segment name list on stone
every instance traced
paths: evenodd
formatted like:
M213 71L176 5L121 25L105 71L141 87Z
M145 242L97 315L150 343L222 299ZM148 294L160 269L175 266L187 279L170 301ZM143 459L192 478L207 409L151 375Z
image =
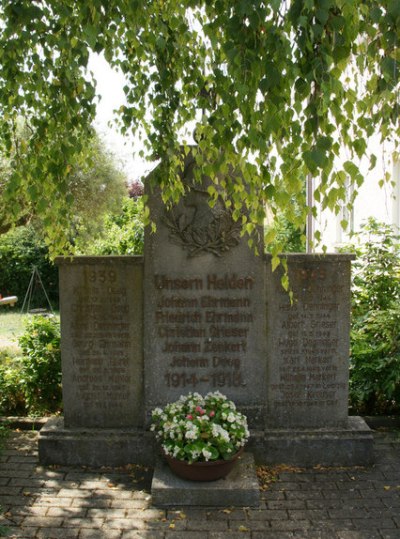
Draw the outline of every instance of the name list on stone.
M212 273L203 277L175 277L155 274L154 285L158 293L154 318L159 345L165 356L166 367L164 381L168 387L185 387L196 390L202 384L213 388L245 386L246 354L254 319L251 295L255 284L254 278L248 275L227 274L221 275Z

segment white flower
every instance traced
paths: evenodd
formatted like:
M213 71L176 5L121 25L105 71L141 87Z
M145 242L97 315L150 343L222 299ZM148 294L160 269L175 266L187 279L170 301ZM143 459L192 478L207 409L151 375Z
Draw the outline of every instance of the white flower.
M235 415L231 412L230 412L227 417L227 421L231 423L234 423L236 418L235 419Z
M220 425L216 424L212 424L212 435L217 438L220 437L225 441L228 442L230 441L229 433L223 428Z
M211 458L212 454L212 453L205 448L203 448L202 453L206 461L207 461Z
M188 430L187 431L185 434L185 438L187 439L194 440L198 437L199 431L198 433L198 429L196 426L192 426L192 428Z

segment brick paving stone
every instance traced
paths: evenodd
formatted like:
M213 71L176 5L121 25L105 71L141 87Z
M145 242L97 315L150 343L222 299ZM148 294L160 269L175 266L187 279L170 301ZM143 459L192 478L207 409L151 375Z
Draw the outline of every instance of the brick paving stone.
M94 530L90 529L84 529L80 530L79 539L121 539L121 530L101 529Z
M293 534L294 539L337 539L337 537L336 532L329 530L325 529L323 530L307 530L299 532L294 532L294 536Z
M248 519L247 510L243 508L236 508L226 507L228 508L219 509L211 511L207 511L206 514L208 519L213 520L244 520ZM186 507L184 511L186 514ZM190 519L190 513L189 516Z
M307 502L303 500L290 500L276 501L272 500L267 502L267 509L274 510L284 509L288 510L291 509L295 510L306 509L306 504Z
M316 520L312 522L312 529L315 530L327 531L328 530L332 531L337 530L355 530L355 524L349 519L327 519L325 520Z
M7 492L7 495L12 496L17 496L24 495L24 489L21 487L17 487L9 485L5 485L1 490L0 493L1 496L1 492Z
M267 509L263 510L249 509L248 512L248 516L250 520L278 520L287 519L288 515L287 511L283 510L269 510Z
M122 532L122 534L121 539L164 539L165 535L164 531L153 530L152 529L150 534L144 535L142 531L129 530L131 531L126 531Z
M168 539L206 539L204 538L208 536L203 532L195 531L180 531L182 532L167 531L165 534L165 538ZM246 538L246 535L242 533L242 539L250 539L250 533ZM151 539L150 536L149 539Z
M378 437L378 461L372 468L322 468L277 472L277 479L261 496L261 508L215 508L177 507L166 510L152 507L149 492L149 473L140 485L133 480L139 475L128 469L111 469L93 470L74 467L44 467L38 465L36 447L37 435L21 436L21 452L18 445L19 433L13 436L12 446L7 451L7 456L0 460L0 503L3 511L11 516L2 522L11 522L9 537L55 539L126 539L372 539L400 539L400 477L400 444Z
M75 539L79 536L80 528L73 529L49 528L41 528L38 532L35 538L42 539Z
M36 537L38 530L38 528L33 528L35 527L29 528L22 527L14 528L10 527L8 535L5 536L12 539L16 538L20 539L21 538L31 538Z
M116 501L121 500L130 500L137 499L138 497L136 492L131 490L112 489L108 488L107 490L96 489L96 495L100 497L107 497L111 499Z
M16 516L20 516L22 517L32 515L43 516L47 515L47 513L49 509L48 507L40 506L19 506L12 508L12 512L14 518Z
M117 528L122 530L139 529L146 529L146 523L142 520L138 519L133 516L128 518L106 518L105 526L111 529Z
M293 539L296 537L293 532L283 532L267 530L266 531L260 532L256 532L252 533L252 539ZM302 539L304 539L305 535L302 535ZM240 536L238 536L238 539L240 539Z
M397 527L393 519L387 518L379 518L379 519L364 517L366 518L353 518L352 521L355 525L357 529L362 529L360 530L372 528L383 529L391 529ZM399 539L400 537L400 529L399 531Z
M271 520L270 523L272 528L276 530L284 530L288 531L303 530L311 527L311 522L308 520L295 520L297 521L291 520Z
M340 509L333 509L328 511L329 517L333 519L353 518L355 514L355 510L353 508L344 506ZM368 512L366 509L362 508L361 509L357 509L357 517L363 518L367 518L368 516Z
M59 517L52 517L36 515L31 515L33 516L28 516L24 518L23 522L20 524L24 527L44 527L53 528L60 527L63 521L63 519Z
M382 539L382 537L380 533L376 530L369 530L371 531L363 530L361 536L360 531L343 530L337 532L337 538L340 539ZM398 539L399 535L397 538Z
M216 531L210 531L206 537L209 539L250 539L250 537L254 537L254 532L251 536L250 533L252 532L246 532L240 531L242 532L233 531L229 530L228 532ZM172 539L173 535L171 538Z
M213 513L207 510L189 506L184 508L181 510L174 510L168 509L164 512L167 519L174 519L179 518L182 513L184 518L197 520L202 519L208 519L212 515L213 520L219 512L214 511ZM225 513L221 513L221 516L227 516L223 514Z
M98 508L89 508L87 511L87 517L90 518L96 518L105 517L105 516L109 519L113 518L118 519L125 518L126 514L126 510L124 509L107 509L107 511L104 511L104 508L100 507L96 507Z
M270 523L269 521L255 520L250 523L249 521L229 521L229 527L230 529L237 532L240 531L246 532L247 531L259 531L267 529L271 529Z
M144 510L145 506L143 500L135 499L125 499L117 500L111 499L109 505L110 509L121 509L134 510L139 508Z
M398 529L396 530L381 530L381 533L382 539L399 539L400 535L400 531Z
M100 499L94 495L92 496L88 496L85 498L67 498L64 500L69 500L70 506L75 507L102 508L107 511L111 506L111 501L106 499ZM57 501L57 505L61 505L58 499ZM67 504L62 504L65 505Z
M99 529L103 527L105 523L105 517L101 518L90 518L86 517L82 518L70 517L63 520L62 528L72 528L83 529L87 528L92 529Z
M87 516L87 508L71 507L46 507L47 515L50 516L60 517L67 518L83 518Z
M10 506L23 506L33 502L33 500L29 500L25 497L14 495L0 495L0 505L1 507Z
M52 496L49 492L44 495L39 495L37 499L35 499L34 504L41 506L60 506L67 507L71 506L72 502L72 498L67 497L63 498L54 495Z
M186 529L193 531L197 530L210 531L228 531L228 522L219 520L220 521L210 520L191 520L186 521Z

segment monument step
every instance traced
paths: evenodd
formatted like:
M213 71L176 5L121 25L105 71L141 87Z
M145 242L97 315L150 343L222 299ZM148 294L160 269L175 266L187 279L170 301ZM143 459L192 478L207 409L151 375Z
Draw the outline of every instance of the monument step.
M260 497L254 458L251 453L245 453L239 458L236 466L225 478L210 482L189 481L180 478L175 475L161 458L157 461L152 482L151 492L153 505L165 507L184 506L258 507L260 503Z

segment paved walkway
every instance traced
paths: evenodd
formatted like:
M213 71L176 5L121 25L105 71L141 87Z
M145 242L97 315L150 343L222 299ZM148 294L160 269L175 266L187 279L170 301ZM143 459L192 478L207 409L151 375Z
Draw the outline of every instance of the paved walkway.
M3 515L0 519L1 535L10 538L115 539L329 539L400 539L400 433L376 434L376 465L371 468L316 468L304 470L278 468L266 471L263 475L267 488L262 494L261 509L237 508L175 508L168 510L153 508L149 491L152 471L134 467L95 470L69 467L42 467L37 464L37 432L19 432L12 435L0 458L0 503Z

